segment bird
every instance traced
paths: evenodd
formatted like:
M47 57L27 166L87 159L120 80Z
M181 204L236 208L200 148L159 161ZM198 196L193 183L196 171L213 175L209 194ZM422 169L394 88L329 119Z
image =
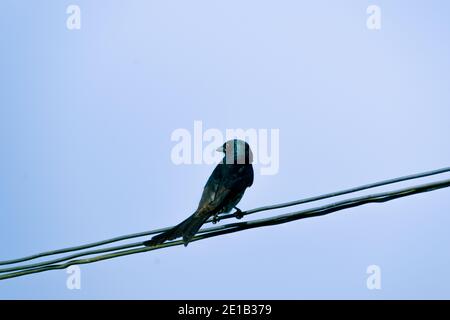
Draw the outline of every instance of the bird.
M232 139L227 141L215 150L225 154L223 158L217 165L204 186L203 192L196 211L186 219L172 228L151 238L151 239L142 243L146 246L153 246L164 243L166 241L182 237L185 248L204 223L212 216L214 223L220 219L218 214L230 212L234 208L236 211L235 216L239 219L243 217L242 211L236 207L242 198L247 188L253 185L254 173L252 164L253 160L253 154L248 143L242 140L236 139Z

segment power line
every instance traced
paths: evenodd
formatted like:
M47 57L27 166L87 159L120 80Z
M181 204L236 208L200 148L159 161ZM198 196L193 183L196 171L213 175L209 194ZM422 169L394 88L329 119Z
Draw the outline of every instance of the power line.
M450 171L450 167L446 167L440 169L414 174L381 181L360 186L339 191L289 202L267 206L256 208L251 210L243 211L242 214L247 215L265 211L279 209L326 199L339 196L357 192L373 188L401 182L440 174L445 173ZM163 228L120 236L104 240L83 245L70 247L56 250L48 251L16 259L0 261L0 265L14 264L40 258L47 256L54 255L87 249L125 240L156 234L170 229L171 227ZM220 220L223 220L236 217L234 214L225 214L220 217ZM207 222L213 222L210 218ZM0 269L1 272L8 269Z
M313 208L261 219L243 222L237 222L221 226L205 229L202 234L195 236L192 241L196 241L225 234L261 227L281 224L297 220L325 215L334 212L371 203L381 203L404 197L445 188L450 186L450 179L429 183L392 191L379 193L366 196L362 196L340 201L334 203ZM52 270L68 268L68 266L86 264L128 255L150 251L183 244L182 240L177 240L150 247L144 247L132 249L120 250L115 252L83 259L72 260L59 264L55 264L12 272L0 276L1 280ZM108 252L107 248L103 253Z

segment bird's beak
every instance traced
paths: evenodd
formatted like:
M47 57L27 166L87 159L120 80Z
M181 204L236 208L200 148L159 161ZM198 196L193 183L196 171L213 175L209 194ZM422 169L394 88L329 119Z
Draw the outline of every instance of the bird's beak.
M215 150L218 152L222 152L223 154L224 150L223 146L221 146Z

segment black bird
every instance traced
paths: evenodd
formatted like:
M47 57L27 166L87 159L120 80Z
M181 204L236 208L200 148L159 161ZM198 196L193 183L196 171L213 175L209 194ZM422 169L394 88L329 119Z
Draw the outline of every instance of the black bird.
M144 242L144 246L153 246L182 236L185 247L190 241L205 222L212 216L216 222L219 214L229 212L234 208L237 210L236 218L242 218L242 212L236 206L243 196L246 189L253 184L254 174L252 165L253 155L249 145L244 141L236 139L228 141L216 150L225 153L224 157L214 170L208 180L204 188L202 196L197 209L192 215L182 222L171 229L155 236L151 240Z

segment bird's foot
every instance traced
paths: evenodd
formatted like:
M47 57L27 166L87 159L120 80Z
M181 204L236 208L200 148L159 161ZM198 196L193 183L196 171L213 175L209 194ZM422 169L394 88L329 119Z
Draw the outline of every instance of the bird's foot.
M214 214L212 219L212 223L215 224L219 222L220 220L219 214Z
M237 219L241 219L245 216L244 215L241 209L240 209L236 207L235 206L236 211L235 211L234 215Z

